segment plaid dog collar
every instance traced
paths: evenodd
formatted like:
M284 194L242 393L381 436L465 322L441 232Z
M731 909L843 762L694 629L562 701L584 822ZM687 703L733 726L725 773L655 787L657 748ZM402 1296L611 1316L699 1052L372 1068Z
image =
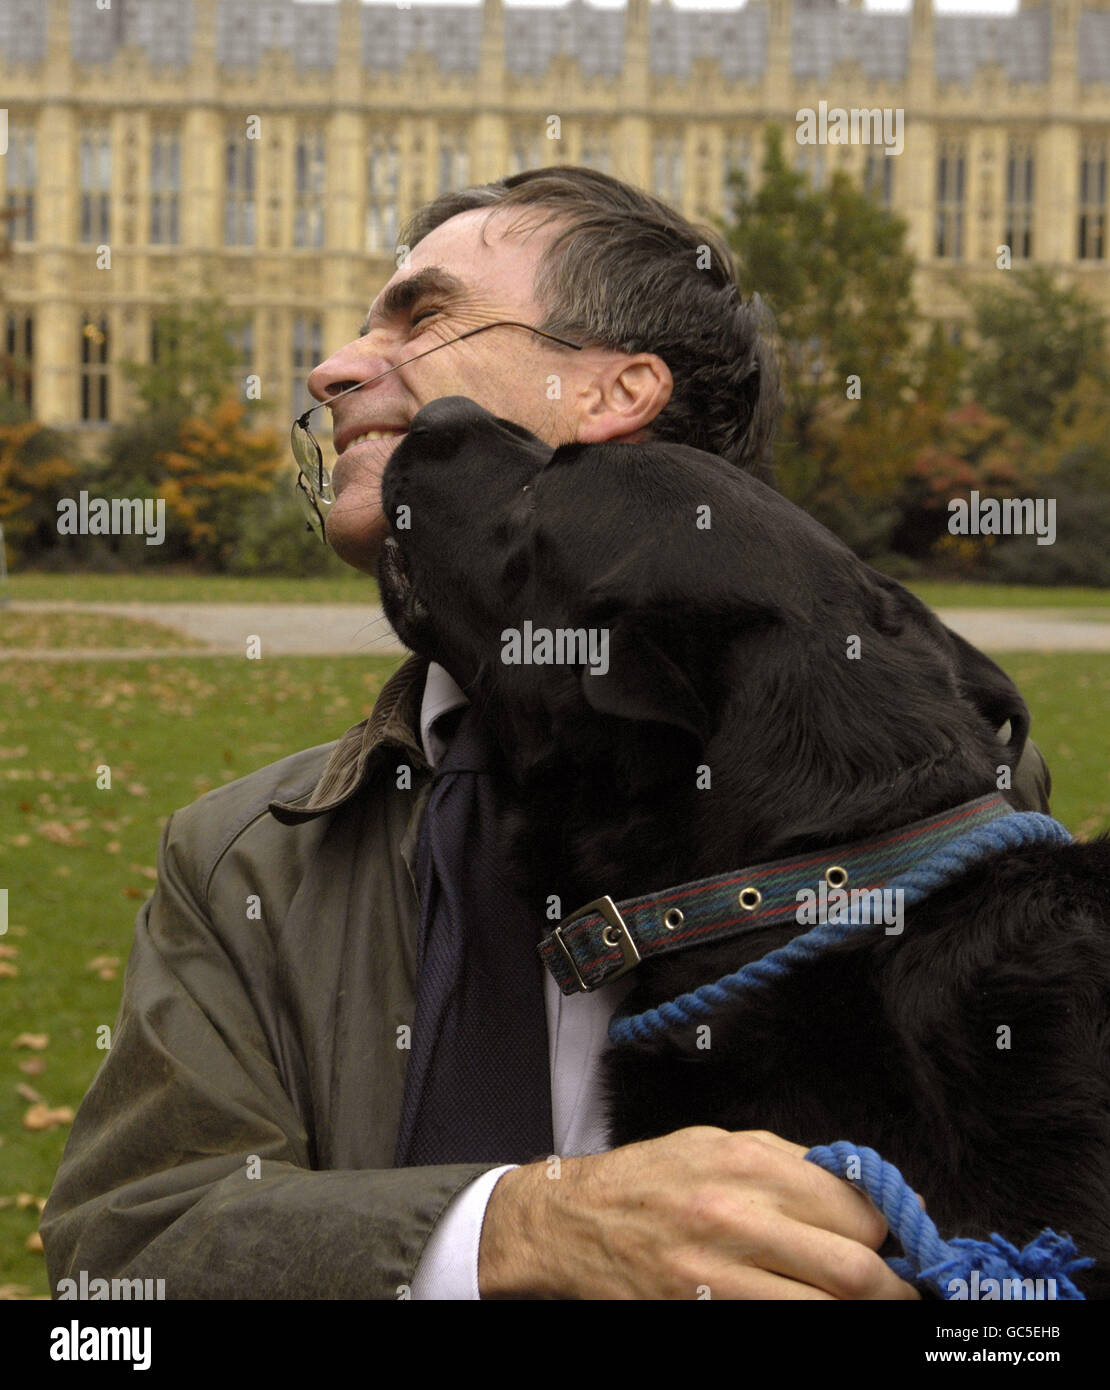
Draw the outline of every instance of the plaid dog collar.
M624 975L644 959L710 940L719 942L797 917L800 891L807 890L825 895L843 890L875 891L912 868L914 864L970 831L1015 812L997 792L870 840L766 863L666 889L617 904L605 896L564 917L538 947L542 960L565 995L592 991Z

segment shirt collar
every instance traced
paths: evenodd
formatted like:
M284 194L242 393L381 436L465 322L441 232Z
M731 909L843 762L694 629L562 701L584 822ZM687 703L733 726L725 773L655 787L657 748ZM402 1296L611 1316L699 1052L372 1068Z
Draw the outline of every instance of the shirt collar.
M433 728L435 721L448 712L468 705L469 701L451 675L435 661L429 664L420 713L420 735L425 755L430 767L438 766L447 746Z

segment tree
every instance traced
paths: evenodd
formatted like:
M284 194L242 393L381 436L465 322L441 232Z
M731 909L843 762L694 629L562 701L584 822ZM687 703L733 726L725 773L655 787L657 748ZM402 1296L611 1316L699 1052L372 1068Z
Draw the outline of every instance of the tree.
M878 205L843 172L835 172L827 189L815 190L785 162L780 128L767 128L761 184L753 194L737 175L735 224L725 232L738 257L741 289L763 295L776 317L783 370L784 410L779 432L778 477L785 493L843 533L862 497L873 504L895 492L906 465L904 417L917 396L918 381L912 350L919 323L912 293L913 259L905 246L905 223Z
M1056 285L1053 273L1042 266L1009 273L1000 284L971 291L978 348L969 381L976 396L987 409L1006 418L1037 444L1046 439L1055 419L1058 402L1071 395L1084 373L1101 381L1104 392L1110 387L1110 376L1106 348L1106 322L1100 310L1077 289Z
M1110 531L1110 426L1107 422L1107 388L1102 374L1083 372L1074 388L1057 402L1051 429L1037 454L1038 493L1053 503L1055 518L1054 544L1041 546L1028 536L1007 538L991 551L989 574L1010 583L1079 584L1110 587L1110 550L1106 539Z
M160 418L181 419L210 411L227 396L237 394L236 373L239 355L232 338L241 324L229 314L226 304L220 298L212 297L195 301L173 303L160 310L154 321L152 340L156 360L149 363L127 362L121 365L124 375L135 387L147 415Z
M237 325L221 299L171 304L157 316L154 329L157 360L149 364L127 363L124 370L137 389L142 409L110 436L98 481L106 493L164 499L166 506L166 542L156 550L124 544L116 548L133 563L182 561L222 570L247 567L271 570L279 566L299 572L318 571L330 556L312 535L306 535L292 494L293 468L288 449L275 431L251 424L252 403L244 403L238 395L238 355L232 339ZM274 486L284 468L288 487Z

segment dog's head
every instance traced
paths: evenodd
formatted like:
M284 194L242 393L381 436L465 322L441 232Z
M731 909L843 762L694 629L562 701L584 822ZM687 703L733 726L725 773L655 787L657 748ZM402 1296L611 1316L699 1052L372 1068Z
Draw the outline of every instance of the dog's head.
M393 527L379 567L384 606L396 630L412 648L442 663L488 714L518 783L576 772L601 801L671 792L700 825L700 841L728 840L773 852L914 819L995 789L998 764L1016 764L1028 730L1027 709L1004 672L950 631L912 594L859 561L838 539L778 493L721 459L682 445L655 442L549 446L463 397L446 397L422 408L390 460L383 482L383 505ZM998 744L994 731L1010 720L1010 744ZM721 794L680 798L680 788Z

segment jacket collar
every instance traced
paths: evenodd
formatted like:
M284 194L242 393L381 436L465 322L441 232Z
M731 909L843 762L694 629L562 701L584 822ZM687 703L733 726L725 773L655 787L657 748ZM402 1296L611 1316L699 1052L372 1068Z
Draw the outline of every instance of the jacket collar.
M289 825L299 824L336 809L350 799L372 774L382 759L382 750L388 747L403 750L417 768L427 769L428 765L419 736L420 707L428 668L427 659L412 655L386 682L369 717L347 731L333 746L319 779L310 792L289 802L275 801L269 803L269 810L279 822Z

